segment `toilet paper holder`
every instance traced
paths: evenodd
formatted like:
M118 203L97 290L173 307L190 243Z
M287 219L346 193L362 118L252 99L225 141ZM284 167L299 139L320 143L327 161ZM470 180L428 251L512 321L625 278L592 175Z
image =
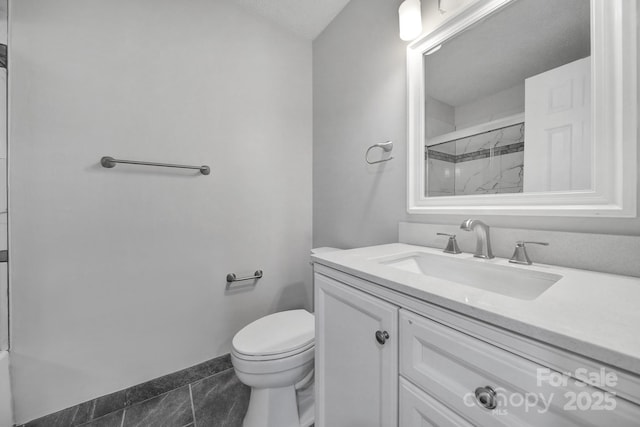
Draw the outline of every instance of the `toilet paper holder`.
M227 274L226 279L227 282L230 283L241 281L251 280L255 280L259 279L263 277L263 271L261 270L256 270L252 276L241 277L237 277L236 273L231 273Z

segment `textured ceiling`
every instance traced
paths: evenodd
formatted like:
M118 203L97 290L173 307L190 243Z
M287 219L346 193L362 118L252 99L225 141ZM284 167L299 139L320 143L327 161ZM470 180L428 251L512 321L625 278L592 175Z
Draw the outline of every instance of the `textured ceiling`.
M250 11L254 12L297 34L311 40L315 39L344 7L350 0L230 0Z

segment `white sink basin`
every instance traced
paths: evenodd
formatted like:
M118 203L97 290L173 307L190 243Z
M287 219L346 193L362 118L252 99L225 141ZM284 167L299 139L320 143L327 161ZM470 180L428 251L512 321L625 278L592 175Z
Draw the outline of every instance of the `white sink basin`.
M448 281L524 300L532 300L536 298L562 278L561 275L506 266L491 264L487 261L474 259L458 259L450 257L425 253L418 252L380 261L381 264L407 271Z

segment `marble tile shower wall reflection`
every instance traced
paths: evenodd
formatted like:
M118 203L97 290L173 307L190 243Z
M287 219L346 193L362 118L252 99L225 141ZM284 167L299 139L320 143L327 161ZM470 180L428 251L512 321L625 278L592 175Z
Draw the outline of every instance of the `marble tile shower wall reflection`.
M427 165L427 196L431 197L461 195L507 193L515 193L522 192L523 186L524 152L524 123L506 127L428 147L425 158Z

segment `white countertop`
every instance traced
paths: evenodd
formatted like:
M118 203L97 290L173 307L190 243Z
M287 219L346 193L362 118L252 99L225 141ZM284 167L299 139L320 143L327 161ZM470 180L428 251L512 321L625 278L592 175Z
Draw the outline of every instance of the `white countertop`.
M408 295L501 327L509 330L640 375L640 278L587 271L541 264L526 266L510 264L507 259L497 258L490 260L478 259L467 253L452 255L433 248L397 243L312 255L313 261ZM428 276L398 269L378 262L382 258L411 254L422 252L482 263L486 263L561 275L561 279L533 300L523 300Z

